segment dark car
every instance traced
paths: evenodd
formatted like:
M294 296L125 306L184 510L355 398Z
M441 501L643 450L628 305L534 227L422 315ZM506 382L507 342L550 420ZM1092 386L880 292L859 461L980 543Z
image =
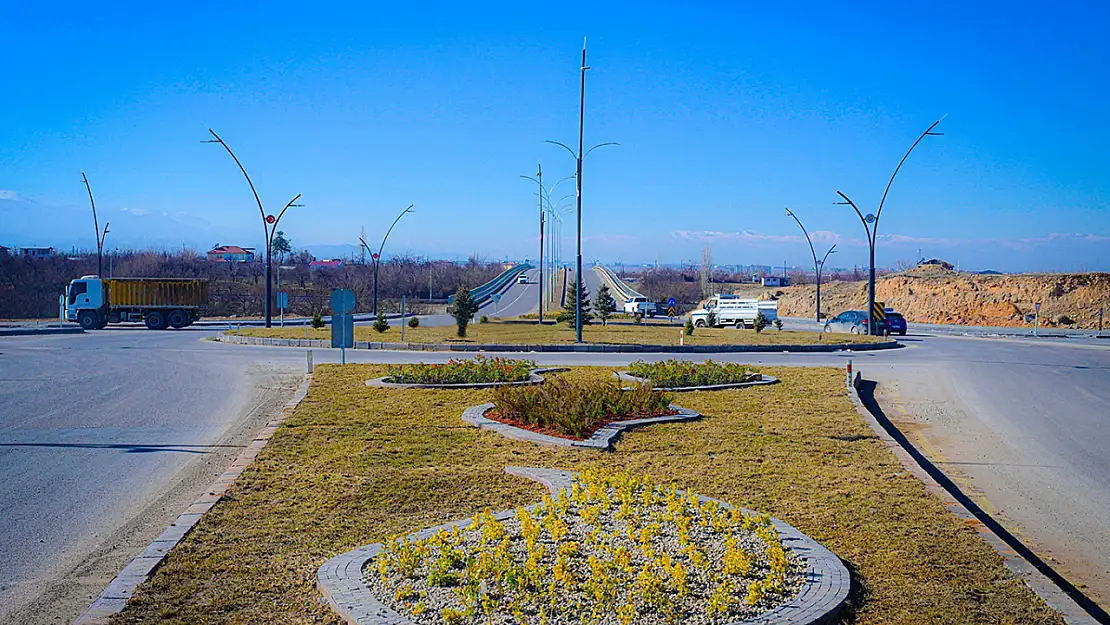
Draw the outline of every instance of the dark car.
M886 316L890 334L897 334L905 337L907 330L907 323L902 314L897 312L887 311Z
M827 320L823 328L824 332L840 332L856 334L867 334L867 312L858 310L846 311L832 318ZM876 334L882 335L887 327L887 322L881 321L876 322Z

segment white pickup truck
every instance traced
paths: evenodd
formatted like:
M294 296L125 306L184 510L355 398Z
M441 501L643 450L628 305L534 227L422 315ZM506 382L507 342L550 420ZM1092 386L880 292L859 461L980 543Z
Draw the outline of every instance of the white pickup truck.
M729 326L752 328L758 314L762 313L764 317L769 323L778 318L777 312L778 302L774 300L760 300L752 298L742 298L736 295L726 294L716 294L708 300L703 308L696 309L690 313L690 319L696 327L709 327L709 314L713 314L713 321L712 325L716 327Z
M635 316L644 317L644 316L655 318L657 311L656 303L650 301L645 297L632 297L625 302L623 306L623 312Z

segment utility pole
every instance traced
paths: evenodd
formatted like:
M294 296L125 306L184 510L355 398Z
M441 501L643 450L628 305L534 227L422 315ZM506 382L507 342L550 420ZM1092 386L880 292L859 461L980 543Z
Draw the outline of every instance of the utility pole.
M925 130L909 148L895 169L887 184L875 214L869 213L865 216L855 203L839 190L835 191L844 201L836 203L840 205L849 205L854 209L864 226L869 246L868 310L868 325L867 330L869 335L874 335L876 318L874 312L875 296L875 249L879 220L887 195L896 176L911 153L926 136L942 136L944 133L936 133L932 131L944 118L943 116Z

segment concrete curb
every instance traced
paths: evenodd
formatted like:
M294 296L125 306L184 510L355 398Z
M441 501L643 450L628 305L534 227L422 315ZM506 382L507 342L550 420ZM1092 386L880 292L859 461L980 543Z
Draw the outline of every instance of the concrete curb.
M777 353L788 352L811 353L859 352L903 348L902 344L894 340L874 343L828 345L824 344L810 345L693 345L585 344L560 344L548 345L514 344L399 343L356 341L353 349L418 351L477 352L572 352L605 353ZM330 340L314 339L288 339L218 334L214 337L216 341L244 345L255 345L295 347L330 348Z
M1007 569L1017 577L1021 578L1048 606L1062 615L1068 625L1098 625L1099 621L1094 618L1057 585L1041 572L1028 560L1020 555L984 523L929 473L900 442L893 437L864 404L857 389L864 380L858 371L846 378L846 388L850 399L860 414L882 442L894 455L906 470L922 482L928 492L940 500L946 509L976 531L982 540L992 547L1002 558Z
M772 522L785 545L804 559L807 565L805 585L794 597L769 611L747 620L730 623L726 625L826 625L835 621L849 594L851 580L847 569L836 555L789 524L772 517ZM363 572L368 562L381 551L382 543L377 543L357 548L328 560L317 572L317 587L335 612L349 625L413 625L412 621L392 610L376 599L363 580ZM571 472L539 468L507 466L506 473L543 483L555 497L560 491L569 490L575 474ZM408 538L427 538L442 529L470 526L470 518L414 532ZM699 495L701 501L715 501L727 509L733 507L726 502ZM514 509L494 515L500 521L515 515ZM740 508L747 514L757 514L751 510Z
M779 378L765 374L760 374L761 379L747 382L729 383L724 384L680 387L655 387L656 390L670 392L706 391L731 389L774 384L779 382ZM633 376L628 371L618 371L613 374L622 381L638 384L651 384L650 379Z
M195 526L202 516L220 500L235 481L266 445L282 424L306 396L311 379L310 373L276 418L268 422L223 474L209 486L205 493L191 505L153 542L124 568L85 612L74 621L74 625L107 625L113 615L122 611L138 586L147 580L157 569L171 550L178 545Z
M577 440L548 435L520 428L485 417L485 413L496 406L492 402L466 408L462 416L462 420L483 429L491 430L511 439L547 445L592 449L611 452L613 444L624 431L639 427L656 424L699 420L702 415L695 411L671 404L670 408L678 414L612 422L598 429L589 439Z
M17 327L15 328L0 328L0 336L21 336L42 335L65 334L81 334L86 332L82 327L65 327L43 328L25 328Z
M502 386L526 386L542 384L547 380L540 374L569 371L566 367L557 367L555 368L538 368L530 370L528 379L515 382L462 383L458 384L399 383L388 382L388 376L367 380L365 385L375 388L410 389L469 390L491 388Z

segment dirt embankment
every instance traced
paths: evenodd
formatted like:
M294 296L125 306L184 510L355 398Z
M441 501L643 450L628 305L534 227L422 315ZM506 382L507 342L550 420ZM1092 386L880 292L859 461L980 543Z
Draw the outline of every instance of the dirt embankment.
M1097 328L1100 305L1106 307L1105 313L1110 318L1110 273L984 275L919 268L913 270L880 278L876 287L876 299L901 312L911 322L995 326L1026 326L1025 316L1034 312L1035 303L1041 302L1040 317L1041 325L1080 328ZM831 316L848 309L865 309L867 300L866 282L832 282L822 284L822 310ZM803 285L772 290L779 298L779 314L786 316L812 316L815 306L815 285Z

